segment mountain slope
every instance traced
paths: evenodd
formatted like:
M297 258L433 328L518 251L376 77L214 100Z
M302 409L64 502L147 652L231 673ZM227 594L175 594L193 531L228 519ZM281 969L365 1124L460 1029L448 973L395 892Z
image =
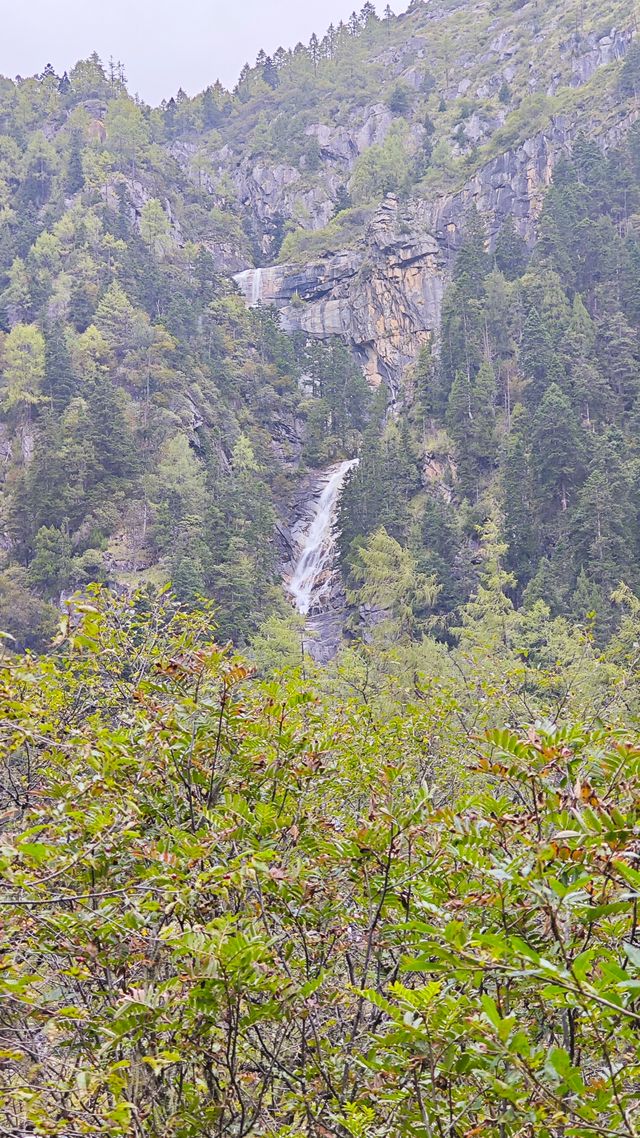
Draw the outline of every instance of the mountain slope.
M59 78L48 67L39 78L0 82L0 338L2 467L0 621L20 646L45 644L61 596L95 578L123 587L172 581L185 604L203 592L219 602L222 632L244 643L270 613L287 618L275 524L286 537L287 510L308 473L363 451L343 500L341 553L355 611L393 612L388 597L364 604L371 567L361 548L382 527L430 589L410 587L408 636L435 619L442 635L455 638L455 606L469 597L477 580L478 529L497 508L505 517L514 598L543 599L573 618L597 611L604 636L613 619L609 595L621 577L635 585L638 266L637 94L640 69L633 4L602 5L578 3L413 3L405 16L379 19L371 5L322 38L246 67L233 94L215 85L193 100L182 94L155 110L130 99L121 76L92 56ZM599 481L616 469L616 522ZM233 277L250 300L266 302L248 310Z

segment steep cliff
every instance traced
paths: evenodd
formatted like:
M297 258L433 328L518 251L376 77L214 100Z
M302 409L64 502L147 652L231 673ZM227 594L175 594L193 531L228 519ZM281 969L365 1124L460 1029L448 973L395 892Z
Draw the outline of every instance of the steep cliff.
M427 199L414 196L405 201L390 193L376 210L356 247L343 250L303 264L283 264L240 272L234 277L249 305L271 304L279 308L283 329L322 338L338 335L346 338L357 354L373 387L386 381L394 397L404 370L416 357L421 346L435 335L440 324L441 306L447 276L460 244L468 211L474 206L483 218L492 242L508 217L514 219L518 231L531 246L535 242L536 224L557 161L570 151L571 141L584 129L565 115L554 117L548 126L514 150L507 150L479 169L458 192ZM626 129L638 118L634 108L614 126L595 134L603 149L623 136ZM629 41L622 37L618 50Z
M283 327L317 337L342 336L351 344L373 386L385 380L395 395L404 370L438 328L445 283L470 207L477 207L493 240L508 216L531 247L542 202L558 160L582 131L605 147L618 140L636 116L635 101L619 100L619 69L637 30L630 2L614 5L605 26L598 6L546 4L544 14L533 4L413 3L408 13L389 25L390 44L360 64L359 86L367 87L373 76L383 100L345 98L338 107L321 87L309 94L292 126L292 141L300 130L297 157L288 163L273 159L273 134L285 102L273 94L275 125L260 156L238 156L232 139L214 155L218 177L228 176L240 207L250 218L257 271L245 266L236 279L248 302L274 304L281 313ZM406 169L392 176L381 178L376 202L375 177L362 189L363 164L381 161L395 136L400 138ZM289 234L277 263L271 258L285 231ZM264 108L264 92L256 91L252 102ZM336 214L346 200L351 208ZM324 121L307 121L315 114Z

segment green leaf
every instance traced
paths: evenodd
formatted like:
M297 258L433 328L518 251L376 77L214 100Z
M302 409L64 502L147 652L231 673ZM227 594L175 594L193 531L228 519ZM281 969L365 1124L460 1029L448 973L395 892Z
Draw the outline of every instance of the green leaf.
M640 970L640 946L626 942L623 946L626 955L631 964L636 968Z

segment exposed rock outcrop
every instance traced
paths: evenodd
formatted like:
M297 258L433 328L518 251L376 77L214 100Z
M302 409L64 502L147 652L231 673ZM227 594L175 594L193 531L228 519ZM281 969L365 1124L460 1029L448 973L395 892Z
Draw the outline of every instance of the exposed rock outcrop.
M467 156L483 145L497 155L476 171L458 192L401 200L388 195L360 236L351 238L348 247L324 255L310 254L306 264L289 263L238 272L236 278L249 304L268 303L279 308L284 328L317 337L343 336L352 347L373 386L386 381L396 396L404 370L439 326L444 289L471 205L482 214L492 242L507 217L513 217L522 236L532 245L544 196L559 158L569 150L580 116L554 115L546 127L521 144L514 140L522 122L514 123L508 92L506 102L495 98L503 84L513 81L526 93L553 94L559 87L584 86L598 70L624 59L635 34L633 26L585 34L562 32L559 12L548 26L533 27L533 53L524 47L513 26L492 16L482 31L482 50L475 55L459 52L447 81L446 100L470 95L494 99L493 108L481 106L460 118L455 136L445 141L455 157ZM333 216L341 187L348 187L355 163L373 145L384 143L395 121L387 100L351 109L349 121L315 122L303 128L307 141L316 144L320 165L313 171L304 155L287 163L249 157L234 162L232 149L226 145L214 157L214 166L233 181L243 213L251 218L262 261L270 261L288 221L312 232L324 228ZM428 35L413 35L381 52L375 62L410 91L419 92L428 79L434 49ZM429 26L450 22L456 6L434 2L422 5ZM424 144L425 125L407 117L407 159ZM616 124L612 114L600 144L616 141L630 122ZM542 70L535 50L538 42L557 73ZM477 3L478 20L487 14L487 4Z
M374 386L385 380L395 393L404 368L415 359L419 349L438 329L446 277L463 234L465 217L473 204L483 216L492 240L508 216L513 216L522 235L532 242L544 195L559 156L567 151L573 135L567 121L558 116L547 129L517 148L500 155L480 170L459 192L432 201L414 198L402 203L393 195L387 197L370 222L361 245L302 265L285 264L244 272L235 277L249 304L273 304L280 310L283 326L290 331L301 330L314 337L343 336L352 346Z
M578 87L586 84L599 68L620 61L626 54L633 37L633 30L613 28L605 35L595 33L585 36L577 33L561 46L561 57L571 59L572 69L571 86Z
M377 385L383 378L393 386L407 363L415 357L416 346L428 339L439 320L446 264L438 242L432 234L424 233L418 240L414 230L401 224L399 203L395 197L388 197L381 206L367 231L363 248L349 250L301 267L286 265L244 273L236 278L250 304L271 303L280 309L284 327L291 331L300 330L317 337L341 335L349 341L359 357L372 384Z

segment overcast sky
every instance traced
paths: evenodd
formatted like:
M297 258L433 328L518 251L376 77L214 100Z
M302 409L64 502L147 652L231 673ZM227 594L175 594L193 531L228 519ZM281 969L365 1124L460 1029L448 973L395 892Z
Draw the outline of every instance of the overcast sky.
M106 60L111 56L125 63L130 90L154 105L183 87L190 95L198 92L218 78L228 87L233 86L244 62L253 62L261 47L271 54L278 46L292 47L300 40L307 42L312 32L323 33L331 22L347 19L354 7L354 0L7 0L1 4L0 53L0 73L9 76L38 74L49 61L59 73L71 68L74 62L96 50ZM408 6L408 0L392 0L391 5L397 14ZM383 9L387 0L380 1L378 9Z

